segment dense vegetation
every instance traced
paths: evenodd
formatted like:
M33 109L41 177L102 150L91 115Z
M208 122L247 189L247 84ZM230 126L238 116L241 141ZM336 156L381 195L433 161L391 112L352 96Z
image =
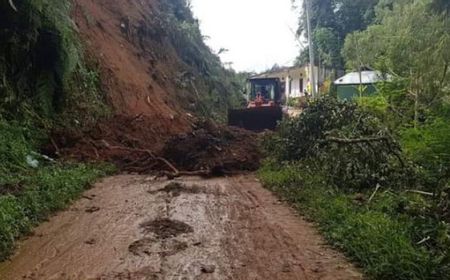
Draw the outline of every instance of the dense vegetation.
M372 14L370 22L355 29L344 38L337 53L350 71L365 67L377 69L389 77L389 81L378 85L378 95L345 102L327 96L313 101L300 117L284 121L276 134L268 138L265 143L268 159L260 174L263 182L295 205L302 212L317 222L330 242L344 251L362 266L368 276L377 279L450 279L450 77L449 70L450 22L448 1L418 0L386 1L372 1L369 9L363 8L359 14L352 13L356 18ZM315 1L315 3L333 3L334 15L351 2L357 5L371 1Z
M48 141L47 133L54 125L75 126L80 127L94 122L99 117L105 115L108 111L98 86L98 75L83 58L83 51L76 37L70 17L70 2L65 0L38 0L34 1L14 1L14 7L7 0L0 3L0 90L0 260L5 259L14 247L14 241L22 235L27 233L39 222L45 219L53 212L62 208L75 198L96 178L105 175L109 167L57 162L39 153L39 147Z
M187 95L180 92L184 98L194 95L199 95L199 102L196 101L194 111L204 116L222 122L226 120L227 109L240 107L244 101L242 93L245 83L241 76L232 69L227 69L223 66L219 56L212 51L205 43L205 39L201 34L198 20L194 18L188 0L170 0L163 2L164 13L161 21L163 22L161 32L168 36L172 46L174 46L179 56L189 67L178 79L178 85L180 89L190 91Z
M341 53L346 36L351 33L358 30L363 30L374 21L375 13L375 7L380 0L361 0L357 1L347 0L319 0L317 1L310 1L312 33L315 51L315 62L330 68L337 69L343 69L344 63ZM299 36L307 36L306 5L306 1L301 1L303 9L300 18L300 24L297 32ZM309 62L309 52L306 47L297 59L297 63L302 64Z

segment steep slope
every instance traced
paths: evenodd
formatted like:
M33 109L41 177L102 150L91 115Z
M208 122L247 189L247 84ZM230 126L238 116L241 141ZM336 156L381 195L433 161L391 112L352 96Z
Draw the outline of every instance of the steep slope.
M236 100L238 85L226 82L234 74L224 70L218 59L203 42L197 23L184 1L174 1L146 0L140 1L74 0L74 17L81 37L87 49L89 55L98 61L104 90L116 112L120 114L131 115L142 114L165 126L170 127L173 132L184 131L192 120L192 113L204 114L207 109L216 106L219 113ZM221 80L213 80L215 76Z
M77 0L74 9L75 20L81 36L89 54L98 61L104 91L108 94L108 100L117 114L134 115L142 114L154 119L154 123L161 123L172 128L175 133L188 127L188 120L186 114L180 105L176 103L175 89L173 83L169 82L166 72L168 67L159 62L161 58L168 57L176 59L176 55L162 53L156 54L154 44L140 33L141 24L146 21L146 14L150 15L155 14L151 5L144 5L143 2L155 2L153 1L103 1ZM173 65L172 72L178 68L179 64L177 60Z

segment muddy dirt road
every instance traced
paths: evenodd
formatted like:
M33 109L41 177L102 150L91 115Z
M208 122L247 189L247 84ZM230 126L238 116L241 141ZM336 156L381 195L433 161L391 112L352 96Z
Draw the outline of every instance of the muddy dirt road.
M339 254L323 245L323 240L311 226L262 187L253 176L243 176L205 180L197 178L183 178L169 182L146 176L134 176L124 175L105 179L90 190L68 210L57 215L36 229L34 235L23 242L12 259L0 265L0 279L183 279L346 279L361 279L360 273Z

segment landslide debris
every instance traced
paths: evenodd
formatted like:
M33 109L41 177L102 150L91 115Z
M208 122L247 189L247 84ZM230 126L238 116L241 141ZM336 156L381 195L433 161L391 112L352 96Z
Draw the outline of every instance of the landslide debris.
M219 175L222 173L237 171L253 171L259 168L260 158L260 154L258 148L258 139L257 134L237 128L220 126L210 122L204 122L195 130L189 133L181 134L170 139L163 150L162 156L175 163L178 168L189 171L200 170L209 170L215 174Z
M99 122L95 127L88 131L82 132L54 132L52 142L44 149L43 153L70 159L87 162L103 161L115 164L121 171L144 174L158 172L173 176L186 175L222 175L239 171L253 171L259 168L261 156L259 151L257 134L244 130L215 124L208 121L198 122L191 132L178 134L172 137L168 136L166 127L155 124L152 119L144 116L133 117L125 116L115 116L114 118ZM165 143L157 140L166 139Z

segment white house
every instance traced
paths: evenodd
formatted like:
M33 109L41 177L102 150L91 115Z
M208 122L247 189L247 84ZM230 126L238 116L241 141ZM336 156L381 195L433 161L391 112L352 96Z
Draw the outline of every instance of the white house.
M310 68L308 64L303 66L284 67L257 75L251 78L279 78L283 82L284 86L285 95L287 99L292 98L297 98L305 96L308 89L310 89L309 82L310 84ZM331 73L331 71L326 69L315 67L315 77L319 77L316 86L317 92L319 87ZM307 94L311 94L310 92Z

